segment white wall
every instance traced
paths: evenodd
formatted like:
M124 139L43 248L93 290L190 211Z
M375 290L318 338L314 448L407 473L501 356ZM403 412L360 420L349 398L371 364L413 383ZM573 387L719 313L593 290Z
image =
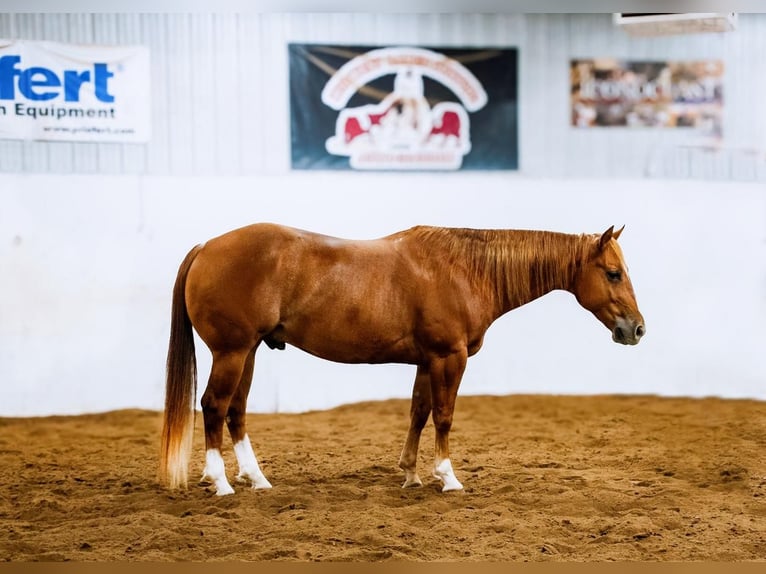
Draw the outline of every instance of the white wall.
M191 246L230 229L255 221L274 221L341 236L371 239L419 223L474 227L541 228L577 233L602 231L611 224L628 225L621 239L648 333L639 346L628 348L611 343L609 332L566 293L553 293L500 319L489 331L483 350L470 360L460 394L553 393L655 393L665 395L748 397L766 399L766 333L766 194L759 184L647 181L539 180L498 173L441 176L424 174L293 173L288 175L239 178L195 178L1 175L0 253L0 416L82 413L127 407L162 408L171 290L179 262ZM293 349L280 352L259 349L250 407L252 411L302 411L362 400L409 396L414 366L335 365ZM198 340L202 387L209 369L209 355Z

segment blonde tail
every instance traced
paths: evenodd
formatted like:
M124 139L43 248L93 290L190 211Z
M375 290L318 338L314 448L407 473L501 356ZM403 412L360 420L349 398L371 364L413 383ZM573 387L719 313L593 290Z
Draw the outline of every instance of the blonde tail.
M197 370L192 325L186 308L185 295L186 278L190 267L201 247L198 245L189 252L181 264L173 290L170 335L166 367L166 389L164 419L161 440L160 463L159 475L161 481L172 489L188 486L188 466L192 451L197 383Z

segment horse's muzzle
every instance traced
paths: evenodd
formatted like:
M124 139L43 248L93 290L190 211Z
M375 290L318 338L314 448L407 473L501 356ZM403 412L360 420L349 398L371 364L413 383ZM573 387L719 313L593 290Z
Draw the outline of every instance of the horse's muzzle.
M614 342L626 345L637 345L645 333L645 327L643 321L630 320L622 318L618 318L612 332L612 338Z

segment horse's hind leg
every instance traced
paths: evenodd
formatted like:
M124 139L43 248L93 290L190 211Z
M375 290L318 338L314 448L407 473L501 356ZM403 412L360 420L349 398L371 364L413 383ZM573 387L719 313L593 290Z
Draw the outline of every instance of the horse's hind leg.
M247 356L241 378L230 404L226 421L232 440L239 467L239 472L236 480L243 481L249 481L255 489L267 489L273 487L262 473L246 430L246 407L248 394L251 386L254 368L255 348Z
M221 453L223 426L233 396L240 382L250 349L242 351L213 352L213 361L209 381L201 400L203 413L206 444L206 463L203 475L203 480L207 478L213 482L216 488L216 494L220 496L230 494L234 492L226 477L224 462Z
M405 481L402 488L417 486L421 486L422 482L416 471L418 450L421 433L430 415L432 406L431 399L430 376L426 369L418 367L413 389L410 413L410 425L407 437L399 461L399 465L405 472Z

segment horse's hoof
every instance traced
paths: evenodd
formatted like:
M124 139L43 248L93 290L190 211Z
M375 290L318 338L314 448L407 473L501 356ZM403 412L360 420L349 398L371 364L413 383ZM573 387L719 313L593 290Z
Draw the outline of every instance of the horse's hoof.
M434 466L433 476L441 481L443 484L442 492L456 491L463 490L463 486L457 479L453 470L452 465L449 459L444 459Z
M218 497L230 495L235 493L234 489L229 485L228 484L224 486L222 486L217 488L216 492L216 496L220 496Z
M458 492L463 490L464 488L462 484L456 480L453 482L445 482L441 492Z
M272 489L272 484L264 477L262 477L257 480L252 480L252 489L257 490L263 490Z
M249 483L254 490L271 489L272 487L271 483L263 475L253 476L246 474L238 474L236 477L236 481L239 483Z
M417 472L414 470L405 467L405 480L401 488L419 487L423 484Z

